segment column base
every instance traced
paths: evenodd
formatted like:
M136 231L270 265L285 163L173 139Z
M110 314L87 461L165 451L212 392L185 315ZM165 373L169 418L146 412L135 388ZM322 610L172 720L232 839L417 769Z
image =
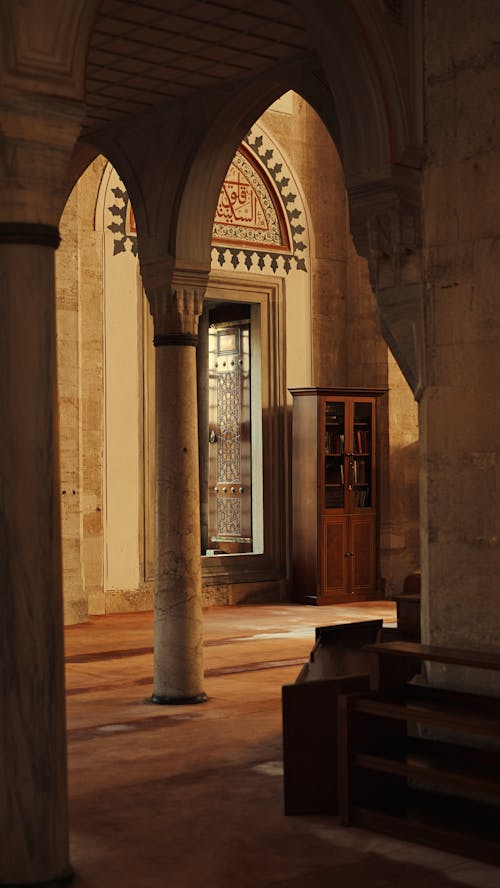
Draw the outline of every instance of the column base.
M61 875L47 881L24 882L7 882L7 883L0 881L0 888L61 888L61 886L68 885L73 881L75 875L74 871L71 867Z
M189 705L203 703L208 701L208 696L203 692L194 696L175 697L167 695L160 695L153 693L151 697L151 702L158 705Z

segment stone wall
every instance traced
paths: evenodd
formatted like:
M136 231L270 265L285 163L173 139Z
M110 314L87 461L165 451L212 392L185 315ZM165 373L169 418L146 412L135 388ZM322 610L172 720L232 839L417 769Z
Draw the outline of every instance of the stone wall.
M75 188L68 200L60 226L61 244L56 254L57 301L56 308L57 336L57 363L59 403L60 481L64 591L64 617L66 623L77 623L86 619L88 611L88 598L84 588L82 541L81 425L82 419L81 386L80 321L80 305L78 284L79 244L78 192Z
M441 644L472 645L485 642L498 645L500 560L498 492L500 488L500 401L498 377L500 362L500 304L497 293L500 276L500 173L500 81L498 64L499 4L485 0L464 4L442 0L425 5L425 49L428 158L424 180L426 291L426 388L421 401L423 541L424 638Z
M61 243L56 255L58 368L61 481L65 622L70 623L81 622L90 613L103 613L105 609L103 591L103 526L102 519L103 497L103 379L102 234L95 231L94 221L96 197L105 162L102 157L90 166L69 197L60 223Z

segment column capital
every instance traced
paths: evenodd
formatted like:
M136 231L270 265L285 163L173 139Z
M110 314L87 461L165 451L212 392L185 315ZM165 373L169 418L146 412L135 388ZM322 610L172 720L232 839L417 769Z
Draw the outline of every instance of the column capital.
M409 168L375 181L358 183L349 188L350 225L357 252L368 260L371 282L374 290L406 283L414 283L422 279L422 254L421 189L420 170Z
M424 270L422 240L420 181L418 169L399 173L399 181L391 177L381 181L360 185L350 191L351 228L357 251L367 259L371 284L376 297L379 326L384 337L395 357L416 398L420 398L425 386L426 343L424 305Z
M15 89L3 87L0 91L0 116L2 120L0 135L0 220L5 238L12 241L19 236L29 237L28 229L22 230L22 226L40 227L40 236L45 237L43 229L48 226L56 229L68 192L68 171L70 158L79 135L84 112L83 103L77 100L31 94ZM10 237L7 228L12 223L13 231Z
M154 346L177 345L196 345L198 337L198 321L203 308L203 301L208 281L209 270L204 265L196 267L185 265L170 259L141 264L141 272L154 324Z

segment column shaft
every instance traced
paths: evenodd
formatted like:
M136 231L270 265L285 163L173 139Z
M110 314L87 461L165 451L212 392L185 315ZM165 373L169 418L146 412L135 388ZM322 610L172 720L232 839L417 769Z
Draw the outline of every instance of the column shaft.
M155 656L153 701L158 702L202 702L205 698L203 686L200 526L196 362L196 348L192 345L169 345L159 346L156 350L156 471L157 481L156 504L156 566L154 642Z
M12 243L0 245L0 557L0 761L3 771L0 798L0 883L5 884L44 882L70 873L68 854L62 594L56 405L54 255L51 247Z

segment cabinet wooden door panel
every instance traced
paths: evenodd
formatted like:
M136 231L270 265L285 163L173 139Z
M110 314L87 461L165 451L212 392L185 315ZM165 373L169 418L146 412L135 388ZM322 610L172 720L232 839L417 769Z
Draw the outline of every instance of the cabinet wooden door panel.
M339 595L344 591L348 579L347 574L347 559L345 554L347 550L348 540L346 521L342 518L324 519L323 526L322 544L323 562L323 579L322 586L326 595Z
M352 515L349 519L349 550L351 554L349 558L350 572L350 593L362 595L369 593L374 589L375 581L375 566L376 562L375 541L375 515Z

